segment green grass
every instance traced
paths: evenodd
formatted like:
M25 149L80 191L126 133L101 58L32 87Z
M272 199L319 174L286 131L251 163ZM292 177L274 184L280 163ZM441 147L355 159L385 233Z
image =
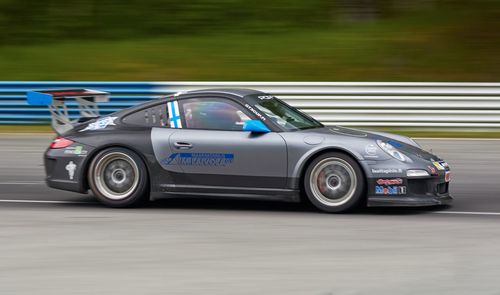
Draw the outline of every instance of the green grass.
M54 133L50 126L48 125L0 125L0 133Z
M145 39L86 41L68 41L35 45L0 46L0 80L55 80L78 81L86 80L119 81L498 81L500 74L500 41L496 30L487 17L471 21L466 12L458 12L453 16L438 17L431 15L414 19L410 17L363 24L345 24L332 28L321 28L314 30L298 30L267 34L245 33L238 34L224 32L205 35L167 36Z

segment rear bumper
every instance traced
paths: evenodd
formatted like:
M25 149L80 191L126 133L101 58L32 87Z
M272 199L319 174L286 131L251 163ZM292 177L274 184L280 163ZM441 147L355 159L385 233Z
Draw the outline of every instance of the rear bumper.
M87 192L85 172L85 168L87 163L87 155L90 154L91 147L77 143L68 148L56 149L49 149L45 152L44 159L44 163L46 175L46 182L48 186L52 188L76 192L83 193ZM74 146L81 146L80 153L74 153Z
M57 179L54 179L46 178L46 182L48 186L52 188L57 189L76 192L81 193L86 193L88 189L84 189L83 185L81 183L73 181Z

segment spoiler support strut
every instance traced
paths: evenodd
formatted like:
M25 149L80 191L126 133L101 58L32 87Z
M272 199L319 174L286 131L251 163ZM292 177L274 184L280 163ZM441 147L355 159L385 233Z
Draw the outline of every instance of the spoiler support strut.
M100 116L97 102L109 102L109 94L110 93L86 89L66 89L62 90L29 91L27 94L27 100L29 105L48 106L52 120L52 127L56 133L60 135L63 133L73 129L73 124L76 123L83 118L92 118ZM72 121L69 115L68 108L66 104L68 98L74 98L77 103L79 112L79 118Z

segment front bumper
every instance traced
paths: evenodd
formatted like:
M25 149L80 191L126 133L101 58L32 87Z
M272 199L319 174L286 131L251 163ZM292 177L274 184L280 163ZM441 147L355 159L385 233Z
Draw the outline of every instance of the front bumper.
M373 196L369 197L367 202L367 206L372 207L423 207L427 206L450 205L454 199L449 195L445 196L418 196L396 197L377 197Z
M388 168L373 168L379 165L374 165L370 167L370 172L375 172L370 175L367 182L368 187L367 196L367 206L372 207L388 207L392 206L405 207L434 206L451 204L453 199L449 191L450 181L449 166L442 170L428 170L429 176L413 177L408 177L406 174L408 168L386 169ZM420 170L427 170L422 167ZM412 171L416 167L411 167Z
M380 194L376 195L372 193L368 195L367 206L371 207L382 206L407 206L405 207L414 206L416 207L421 206L428 206L447 205L451 204L453 199L449 192L449 182L445 182L444 179L436 178L430 178L426 179L405 179L404 184L406 188L406 194L390 195L391 194L383 195Z

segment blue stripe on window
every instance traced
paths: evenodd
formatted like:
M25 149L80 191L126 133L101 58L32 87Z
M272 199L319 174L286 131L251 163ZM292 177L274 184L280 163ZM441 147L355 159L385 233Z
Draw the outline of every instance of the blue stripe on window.
M170 101L172 102L169 102L172 112L172 117L171 115L170 120L174 122L174 128L179 128L177 119L178 120L180 121L180 115L176 114L175 108L174 101Z

